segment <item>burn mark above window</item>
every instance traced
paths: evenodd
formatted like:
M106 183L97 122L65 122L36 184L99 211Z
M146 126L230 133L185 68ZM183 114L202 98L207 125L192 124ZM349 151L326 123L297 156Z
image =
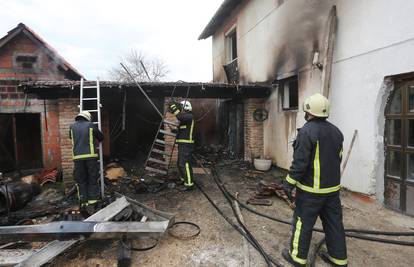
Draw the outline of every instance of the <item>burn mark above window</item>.
M35 68L38 61L38 56L36 55L17 55L15 59L16 65L16 66L21 68L24 69L31 69Z
M282 100L282 104L283 110L297 110L298 108L298 76L294 76L281 80L278 81L279 87L280 92Z

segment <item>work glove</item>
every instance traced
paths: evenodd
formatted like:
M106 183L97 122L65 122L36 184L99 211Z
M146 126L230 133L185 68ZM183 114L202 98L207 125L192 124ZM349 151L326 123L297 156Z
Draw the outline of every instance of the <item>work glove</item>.
M182 110L182 106L181 104L174 101L170 101L172 102L168 103L168 110L170 113L174 113L176 110L180 110L180 111Z
M285 180L284 180L282 184L283 191L285 192L288 197L290 201L294 201L292 194L292 192L295 187L295 186L289 183Z

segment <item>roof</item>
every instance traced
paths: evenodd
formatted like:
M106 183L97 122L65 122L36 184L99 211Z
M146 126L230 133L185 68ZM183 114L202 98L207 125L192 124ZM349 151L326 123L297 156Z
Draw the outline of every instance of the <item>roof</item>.
M200 35L198 39L200 40L205 39L213 35L216 31L222 24L224 20L228 18L231 13L243 0L225 0L221 5L209 22Z
M140 82L139 84L150 97L171 97L174 91L173 97L184 97L195 98L219 98L223 99L240 97L245 98L264 98L269 96L271 92L271 86L264 84L254 84L242 85L218 83L184 82ZM19 87L24 89L26 93L32 93L36 94L41 98L56 98L79 97L79 91L80 81L32 81L20 83ZM128 90L128 92L137 92L137 96L143 96L136 84L130 83L107 81L100 81L100 86L103 95L110 93L118 93L124 90ZM85 81L84 86L96 85L94 81Z
M28 38L41 47L44 48L44 52L50 56L58 65L62 67L65 72L68 72L72 78L76 80L84 77L79 71L78 71L68 62L64 58L58 54L56 50L31 29L23 23L19 23L16 27L8 32L5 36L0 39L0 48L1 48L14 38L21 33L25 34Z

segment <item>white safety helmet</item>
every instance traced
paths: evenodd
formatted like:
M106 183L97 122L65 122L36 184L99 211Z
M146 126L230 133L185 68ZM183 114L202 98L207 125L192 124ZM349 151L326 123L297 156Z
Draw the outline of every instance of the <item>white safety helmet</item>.
M87 121L91 121L92 120L92 116L91 116L90 112L86 111L81 111L75 118L75 119L79 117L85 118Z
M180 103L185 111L192 111L192 107L191 103L187 100L188 101L181 101Z
M304 111L316 117L320 117L325 118L329 116L330 107L329 100L324 96L318 93L317 93L305 99L303 106Z

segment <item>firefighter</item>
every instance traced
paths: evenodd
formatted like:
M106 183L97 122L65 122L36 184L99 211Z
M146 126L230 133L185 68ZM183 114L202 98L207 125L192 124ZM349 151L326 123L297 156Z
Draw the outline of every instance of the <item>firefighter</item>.
M99 187L98 183L99 173L99 168L97 148L97 141L100 142L103 140L103 134L91 120L92 119L91 114L87 111L81 111L75 118L75 122L70 127L70 138L72 142L74 169L74 175L78 190L78 194L81 210L85 210L88 209L88 212L92 212L97 205L99 200Z
M188 101L182 101L178 103L173 102L169 104L169 108L170 112L174 114L179 121L178 131L176 139L176 143L178 143L178 166L179 174L184 186L179 188L179 190L184 191L188 191L194 189L193 176L193 171L191 162L192 154L194 147L194 131L195 123L194 118L192 112L192 104Z
M322 222L326 239L327 252L323 252L320 256L334 266L347 266L347 256L345 236L342 218L342 210L339 193L340 187L340 166L342 158L343 136L338 128L326 120L329 115L329 100L320 94L314 94L306 99L303 107L305 114L306 123L299 131L296 139L293 145L294 149L293 160L288 174L283 182L283 187L290 197L292 190L296 187L296 207L294 211L292 222L292 230L289 249L284 249L282 255L287 261L295 266L306 266L308 253L314 225L319 215Z

